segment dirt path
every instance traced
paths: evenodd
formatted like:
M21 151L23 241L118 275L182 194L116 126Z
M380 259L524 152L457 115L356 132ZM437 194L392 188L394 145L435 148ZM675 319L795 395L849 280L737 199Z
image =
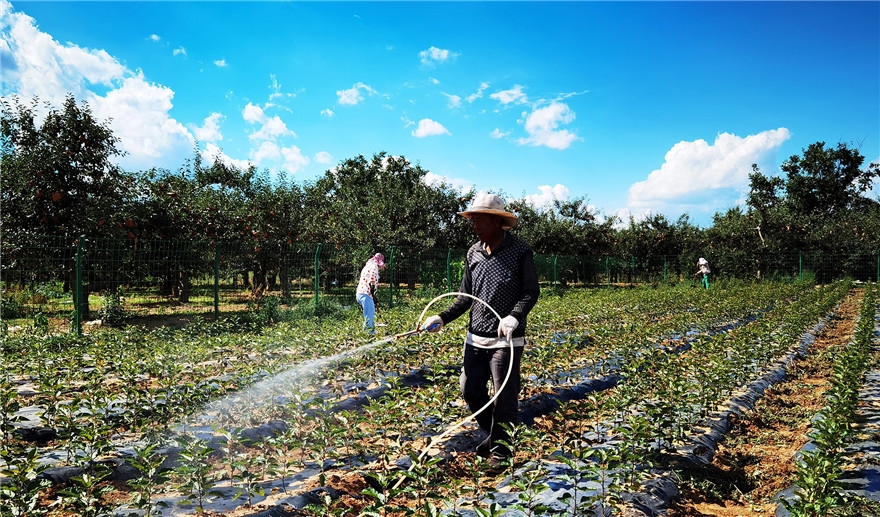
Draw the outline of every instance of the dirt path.
M732 414L733 430L720 445L711 465L682 472L681 497L672 503L668 516L675 517L715 516L728 517L745 517L774 515L777 503L773 501L774 495L794 484L794 456L807 441L811 418L825 405L824 393L830 386L829 377L833 362L832 351L852 339L864 290L856 289L850 292L812 346L806 358L793 362L787 373L787 380L766 391L752 411L738 419Z

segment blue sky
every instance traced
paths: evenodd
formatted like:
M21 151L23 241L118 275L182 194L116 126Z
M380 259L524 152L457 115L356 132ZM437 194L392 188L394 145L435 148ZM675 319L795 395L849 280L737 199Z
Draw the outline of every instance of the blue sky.
M59 106L68 92L91 105L93 113L110 124L127 154L120 163L130 171L161 167L177 170L197 145L205 158L286 173L300 183L314 179L347 158L381 152L403 156L430 172L428 181L444 180L456 186L526 197L538 207L551 200L585 198L599 216L639 217L651 211L674 219L687 212L695 224L710 226L713 214L743 203L752 162L768 174L779 174L779 164L816 141L856 145L868 161L880 160L880 2L867 2L141 2L45 2L0 0L0 89L3 95L37 96Z

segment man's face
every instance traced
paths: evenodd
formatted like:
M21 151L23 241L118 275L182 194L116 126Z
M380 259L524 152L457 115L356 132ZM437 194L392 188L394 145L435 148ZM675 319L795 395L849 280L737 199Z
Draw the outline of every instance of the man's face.
M481 242L491 242L502 232L501 223L501 217L489 214L472 214L471 219L472 228Z

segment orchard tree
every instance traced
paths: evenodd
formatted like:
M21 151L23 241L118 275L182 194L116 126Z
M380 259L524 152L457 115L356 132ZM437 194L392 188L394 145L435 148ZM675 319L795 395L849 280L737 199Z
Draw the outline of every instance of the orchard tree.
M111 224L124 211L125 193L134 182L134 178L126 176L112 160L123 154L117 147L118 141L106 124L95 119L86 103L79 106L70 94L60 109L47 106L48 111L41 124L36 124L37 98L28 106L16 98L2 100L2 155L2 187L0 201L3 215L2 228L5 235L21 235L86 236L124 234L119 226Z
M851 149L844 143L839 143L836 148L826 148L824 142L816 142L803 151L803 158L795 155L782 165L782 170L787 174L786 187L787 200L794 212L807 216L831 217L850 209L864 207L867 200L863 195L872 188L873 182L880 178L880 165L873 163L863 169L864 157L855 149Z
M335 244L350 243L363 243L375 246L389 244L427 248L455 244L464 245L466 221L456 219L455 213L464 209L468 196L462 197L443 183L438 186L428 185L424 180L427 172L418 165L411 164L406 158L389 156L381 151L369 161L361 155L344 161L313 183L306 186L306 201L312 226L307 232L308 237L316 237L322 242Z
M569 201L554 200L553 205L542 210L537 209L524 199L513 199L507 206L518 218L518 224L514 232L525 240L535 253L571 255L602 255L607 254L614 239L613 219L609 218L602 224L598 224L596 215L589 206L585 198L580 198Z

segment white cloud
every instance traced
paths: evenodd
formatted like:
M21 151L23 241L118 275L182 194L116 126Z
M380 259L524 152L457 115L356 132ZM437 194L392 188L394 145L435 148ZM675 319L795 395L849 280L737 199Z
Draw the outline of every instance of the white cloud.
M502 132L500 129L496 128L490 133L490 137L494 139L500 139L505 137L509 135L511 133L509 132Z
M202 142L210 142L219 141L223 138L219 128L219 123L223 116L217 112L213 112L210 116L205 119L201 127L191 127L192 132L196 139Z
M293 174L297 172L308 165L310 162L309 158L302 155L301 150L295 146L289 146L291 147L281 149L281 153L283 157L284 161L282 168Z
M457 95L455 95L443 93L443 95L447 96L448 100L448 104L449 108L456 108L460 106L461 104L461 97Z
M281 154L279 146L273 142L265 141L261 143L259 148L251 153L252 159L258 164L262 164L266 161L277 160L281 158Z
M419 52L419 55L421 63L426 66L434 66L438 64L442 64L448 61L454 60L460 54L444 49L442 49L432 46L429 49Z
M178 164L191 153L193 138L183 125L167 115L172 107L173 91L169 88L148 83L140 72L138 76L124 78L121 86L108 92L105 97L91 95L89 102L97 119L112 119L109 124L115 136L119 137L122 148L131 154L133 162L148 166L163 158L176 155Z
M71 93L78 102L88 102L96 119L107 122L108 126L119 140L119 148L129 154L117 159L118 163L128 169L178 166L192 154L193 137L184 126L169 116L174 93L170 88L148 82L140 71L136 73L126 68L104 50L82 48L70 43L62 45L47 34L40 31L31 17L13 10L9 2L0 0L0 41L3 41L3 72L0 78L4 94L18 96L26 101L36 96L56 107L62 106L67 95ZM91 90L93 85L101 85L107 93L102 96Z
M428 136L432 136L446 134L450 134L448 130L441 124L430 119L425 118L425 119L420 120L418 128L412 131L412 135L421 138Z
M345 90L338 90L336 93L339 98L339 103L343 105L355 105L363 100L363 96L361 95L361 91L365 91L371 95L377 93L372 88L360 82L349 89Z
M227 67L228 65L225 60L226 59L219 59L221 60L216 60L212 63L218 67L223 68L223 67Z
M270 118L266 119L262 128L256 132L249 135L250 140L272 140L284 136L291 136L296 137L295 133L287 128L284 122L277 115Z
M490 98L494 99L505 105L513 103L522 104L527 102L527 97L525 93L523 93L521 85L516 85L509 90L505 90L490 94Z
M628 228L630 224L630 219L637 223L645 220L656 212L648 208L635 212L634 212L629 208L623 207L614 211L613 215L616 219L616 220L612 227L617 230L620 230ZM604 218L597 218L601 224L604 222Z
M245 107L243 111L243 116L244 120L250 123L264 123L267 119L262 108L253 104L249 102Z
M60 106L69 92L82 101L90 84L110 85L114 81L120 80L127 71L118 61L103 50L86 49L71 45L61 45L48 34L40 32L32 18L22 13L14 12L10 3L4 1L0 5L0 41L4 41L3 72L0 76L3 92L12 92L19 95L23 100L29 100L35 96L55 106Z
M540 194L533 194L525 196L525 201L538 210L553 210L554 201L568 202L570 198L570 193L568 188L560 184L556 184L553 188L548 185L538 186Z
M150 40L157 42L161 40L161 37L155 34L151 34L149 37Z
M559 124L567 124L575 120L575 114L566 104L555 102L548 106L534 110L527 116L524 126L529 136L518 140L520 145L544 146L560 150L568 148L572 142L579 139L574 133L564 129L558 129Z
M323 151L316 153L314 160L316 163L327 164L332 163L332 158L331 154L325 151Z
M246 170L253 164L247 160L239 160L233 159L226 155L218 145L212 143L208 143L205 149L200 152L201 157L210 164L212 164L218 161L228 166L238 168L242 170Z
M328 108L321 111L321 115L328 118L331 118L335 116L335 114L332 110Z
M173 50L173 55L175 56L180 55L187 56L187 52L183 46L178 47L178 48Z
M478 91L468 96L467 99L468 103L473 103L477 99L482 97L485 90L489 87L489 83L483 82L479 87Z
M764 169L773 168L776 154L782 144L790 138L790 132L785 127L742 138L728 133L719 134L712 146L702 139L691 142L683 141L675 144L665 157L665 161L660 168L651 172L646 180L633 184L629 189L628 206L632 208L652 207L658 210L666 203L681 203L685 204L709 201L718 196L725 196L729 202L736 201L747 186L752 163L756 163Z
M252 150L251 157L256 164L267 166L280 163L280 167L290 173L294 174L309 164L310 161L308 157L303 156L299 148L295 146L286 147L282 147L271 141L263 141L256 150Z
M451 178L448 176L442 176L429 172L428 171L422 179L422 182L427 185L436 187L445 184L449 187L460 192L466 192L471 190L474 186L474 184L468 180L457 178Z

